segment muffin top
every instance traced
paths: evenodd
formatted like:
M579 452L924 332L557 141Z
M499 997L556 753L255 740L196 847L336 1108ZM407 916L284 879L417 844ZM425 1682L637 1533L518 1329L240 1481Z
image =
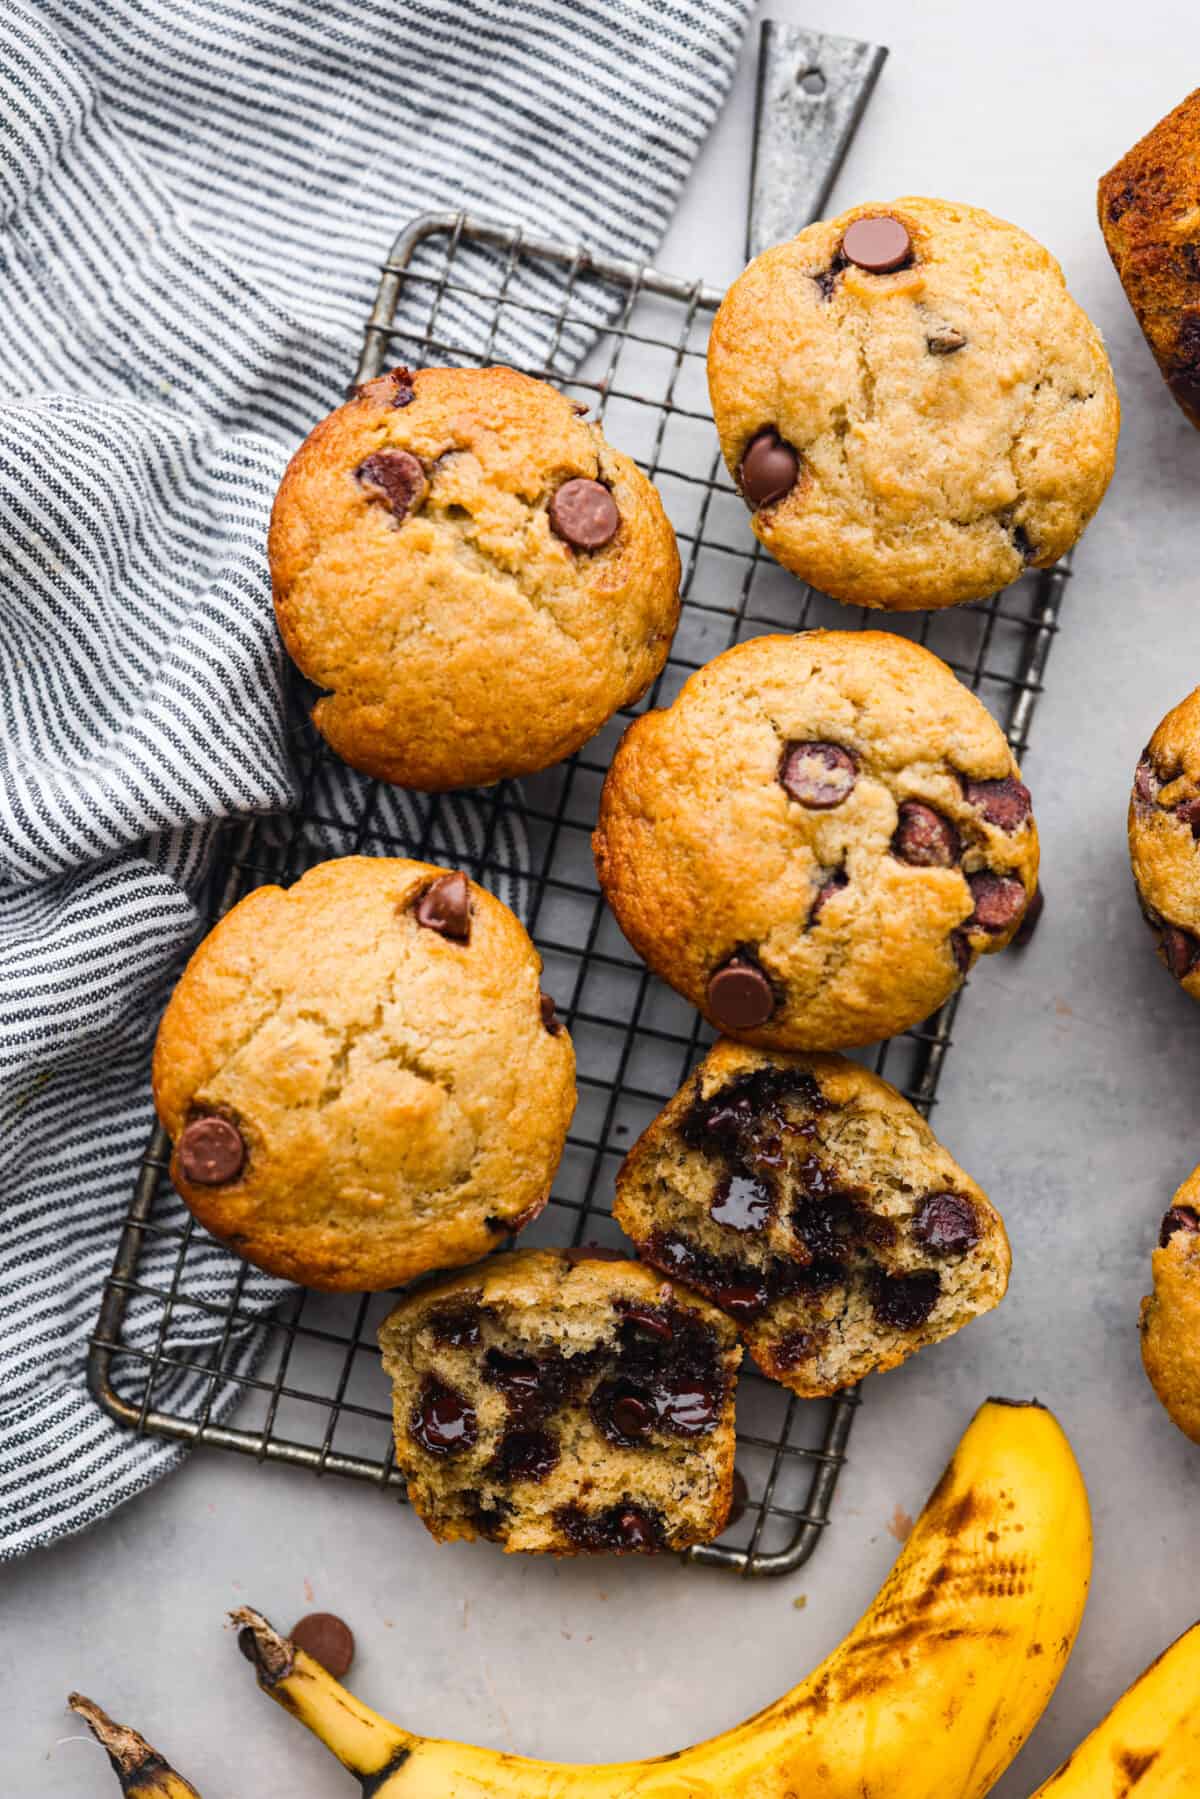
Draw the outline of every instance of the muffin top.
M781 563L822 591L842 601L895 610L934 608L985 596L1013 581L1027 565L1048 567L1074 543L1104 494L1114 466L1120 407L1100 335L1068 293L1057 261L1028 234L978 209L933 199L905 198L883 205L860 206L760 255L730 288L714 322L708 356L710 394L724 458L753 514L754 533Z
M663 665L678 616L679 559L674 536L652 483L558 390L506 367L395 371L368 384L311 432L286 471L273 510L268 547L277 616L286 647L305 675L325 691L313 709L313 722L343 760L379 778L423 790L482 785L549 766L577 749L618 709L641 695Z
M1200 998L1200 692L1197 688L1168 713L1155 730L1137 765L1128 815L1129 848L1134 876L1143 912L1158 935L1160 957L1193 998Z
M893 633L815 631L754 639L729 650L690 678L673 706L636 720L622 740L605 783L594 845L600 880L622 930L648 963L726 1033L767 1048L839 1048L889 1036L930 1015L958 985L976 956L1010 942L1036 886L1038 842L1028 794L1002 730L978 699L931 652Z
M153 1061L154 1104L173 1143L172 1180L201 1223L242 1255L272 1272L321 1288L373 1291L432 1269L463 1264L492 1248L545 1204L575 1102L572 1043L539 991L540 959L519 920L496 898L461 875L409 860L354 857L320 864L289 889L263 886L234 907L201 943L176 987L159 1029Z

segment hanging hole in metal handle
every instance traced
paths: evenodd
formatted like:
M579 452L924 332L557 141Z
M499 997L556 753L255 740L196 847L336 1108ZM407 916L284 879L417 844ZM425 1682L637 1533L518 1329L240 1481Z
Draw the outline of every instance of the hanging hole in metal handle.
M797 75L797 84L803 92L811 96L816 97L823 95L826 89L826 80L819 67L801 68Z

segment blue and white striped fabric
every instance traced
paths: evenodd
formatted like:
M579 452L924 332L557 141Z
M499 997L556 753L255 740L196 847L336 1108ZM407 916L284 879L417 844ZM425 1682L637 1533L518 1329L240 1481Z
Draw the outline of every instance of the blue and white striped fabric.
M281 669L262 548L271 497L291 447L344 390L380 262L398 225L427 209L469 207L622 256L648 257L728 87L750 0L256 0L37 0L27 11L11 0L0 12L0 1297L0 1560L84 1526L173 1466L175 1447L124 1433L101 1416L83 1386L86 1345L149 1122L148 1059L157 1012L198 927L194 899L219 819L286 808L293 794L281 723ZM219 1302L232 1280L232 1259L211 1247L191 1274ZM206 1348L203 1320L175 1323L172 1344ZM151 1315L134 1299L127 1331L146 1345ZM253 1275L245 1298L266 1305L273 1283ZM467 849L476 819L465 805L456 812ZM156 1401L186 1406L187 1389L166 1387Z

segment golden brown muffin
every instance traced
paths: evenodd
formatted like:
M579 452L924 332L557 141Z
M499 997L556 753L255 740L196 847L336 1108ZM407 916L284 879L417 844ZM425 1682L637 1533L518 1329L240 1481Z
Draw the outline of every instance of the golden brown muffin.
M262 1268L312 1287L335 1290L380 1290L430 1270L472 1261L541 1211L548 1197L575 1103L573 1046L539 987L540 958L519 921L499 900L461 875L411 860L353 857L320 864L289 889L260 887L229 912L196 949L165 1011L154 1050L153 1085L157 1114L173 1141L172 1180L198 1220L217 1238Z
M1131 863L1142 911L1157 935L1159 957L1192 998L1200 998L1200 711L1200 692L1198 688L1167 714L1156 729L1137 766L1128 814L1128 834Z
M721 1039L628 1154L618 1177L615 1216L646 1261L692 1286L731 1314L761 1370L805 1397L823 1396L900 1363L916 1350L950 1335L1000 1302L1006 1290L1011 1258L1003 1221L975 1182L958 1166L907 1100L879 1076L840 1056L758 1051Z
M677 1550L716 1537L726 1524L731 1502L734 1454L734 1383L741 1353L735 1329L719 1311L636 1263L586 1249L509 1254L406 1296L379 1329L384 1365L392 1378L397 1463L406 1475L414 1508L433 1534L443 1540L486 1536L510 1551L588 1552Z
M1192 423L1200 427L1200 90L1196 90L1142 138L1098 184L1098 213L1104 239L1131 306L1175 400Z
M729 1035L770 1048L840 1048L889 1036L929 1016L954 991L979 953L1002 949L1014 936L1037 884L1038 840L1027 791L999 724L939 659L923 648L890 632L813 632L755 638L724 653L691 677L672 706L637 719L626 732L607 775L593 844L601 883L622 930L651 967Z
M1152 1254L1153 1294L1142 1299L1140 1313L1141 1350L1146 1373L1162 1405L1178 1428L1193 1441L1200 1443L1200 1168L1196 1169L1178 1189L1160 1227L1159 1245Z
M1055 258L1021 230L973 207L911 196L885 205L861 205L761 254L731 287L713 324L708 359L710 394L725 461L753 514L754 534L783 565L836 600L894 610L937 608L987 596L1016 579L1027 565L1046 568L1070 549L1097 508L1113 472L1119 423L1117 394L1099 333L1070 296Z
M383 780L426 790L482 785L547 767L582 746L617 709L639 698L662 668L678 618L679 556L656 489L559 391L509 368L397 370L370 383L314 429L289 464L273 508L268 548L277 616L286 647L305 675L326 691L311 713L316 727L345 762Z

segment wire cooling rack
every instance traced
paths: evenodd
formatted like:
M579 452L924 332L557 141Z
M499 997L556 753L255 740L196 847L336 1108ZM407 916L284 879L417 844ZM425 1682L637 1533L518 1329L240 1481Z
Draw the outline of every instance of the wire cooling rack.
M578 1055L579 1104L550 1205L522 1242L621 1242L609 1212L615 1173L627 1148L681 1083L711 1038L697 1014L650 975L622 938L598 891L588 844L605 769L630 715L673 698L689 674L731 644L766 631L869 624L899 631L935 649L998 716L1019 756L1025 748L1068 572L1061 566L1025 579L990 601L937 614L886 619L843 609L795 581L760 551L718 454L703 370L708 330L721 293L456 213L420 218L393 245L365 334L356 382L391 366L508 361L555 382L602 418L609 439L636 457L660 489L679 538L684 571L682 619L668 665L653 692L563 765L476 796L483 825L466 855L452 796L397 796L340 765L308 724L303 682L293 679L291 735L301 799L292 816L236 822L226 830L213 870L207 912L214 918L264 880L291 881L323 856L395 853L464 867L474 879L517 893ZM156 1130L147 1148L104 1296L88 1365L92 1392L109 1415L135 1430L368 1482L403 1497L392 1453L388 1396L374 1335L389 1296L333 1296L293 1290L269 1311L244 1265L223 1294L196 1275L197 1252L208 1243L168 1187L166 1136ZM741 1512L719 1543L689 1550L688 1560L756 1575L792 1572L810 1557L827 1524L859 1394L806 1403L751 1371L738 1392ZM950 1044L957 997L929 1022L863 1055L928 1114ZM155 1395L178 1376L189 1403L165 1410Z

